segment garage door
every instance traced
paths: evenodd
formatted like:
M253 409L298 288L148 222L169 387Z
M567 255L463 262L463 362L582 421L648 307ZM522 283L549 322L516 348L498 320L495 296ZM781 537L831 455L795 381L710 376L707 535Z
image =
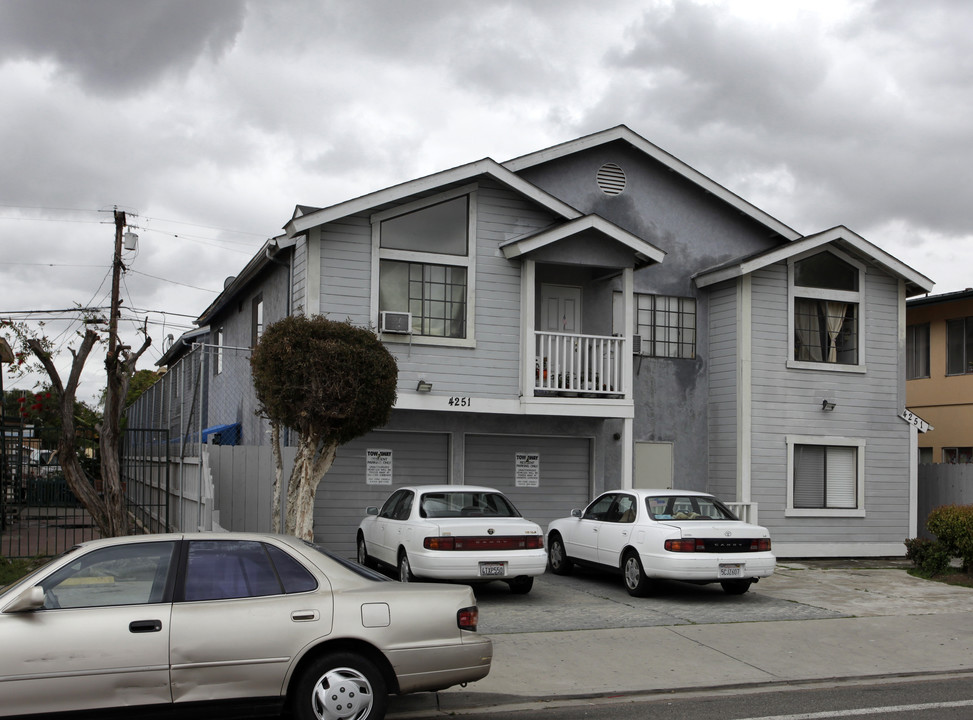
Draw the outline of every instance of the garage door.
M591 441L586 438L566 438L529 436L471 435L466 437L465 464L465 483L484 485L497 488L509 496L523 515L546 528L550 520L567 516L572 508L584 507L589 500L591 457ZM532 459L518 470L516 457L521 453L536 454L536 464ZM523 484L536 484L536 487L517 487L518 475Z
M340 447L334 464L318 487L315 506L315 539L330 549L347 557L354 557L356 531L368 505L380 506L396 488L407 485L448 483L448 438L446 434L419 433L374 432ZM381 467L372 466L372 478L390 470L392 484L371 484L367 482L369 470L366 458L368 450L391 450L390 463Z

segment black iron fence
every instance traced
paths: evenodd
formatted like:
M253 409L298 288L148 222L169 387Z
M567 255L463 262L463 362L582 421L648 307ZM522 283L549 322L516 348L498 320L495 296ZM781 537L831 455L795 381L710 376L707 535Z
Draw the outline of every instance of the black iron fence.
M100 537L97 525L69 487L54 452L43 447L40 439L25 434L23 427L3 428L3 461L0 470L0 556L11 559L56 556L78 543ZM169 482L168 433L163 430L133 429L125 432L121 460L123 491L128 507L131 533L163 532L169 529ZM100 490L98 450L94 440L79 442L79 452L86 474L96 490Z

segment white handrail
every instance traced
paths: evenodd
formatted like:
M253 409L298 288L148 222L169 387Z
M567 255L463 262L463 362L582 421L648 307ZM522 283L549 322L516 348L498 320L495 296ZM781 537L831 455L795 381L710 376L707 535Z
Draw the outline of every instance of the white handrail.
M603 336L537 331L535 335L535 391L561 393L580 393L613 397L625 394L626 390L622 385L622 369L624 338L615 336Z

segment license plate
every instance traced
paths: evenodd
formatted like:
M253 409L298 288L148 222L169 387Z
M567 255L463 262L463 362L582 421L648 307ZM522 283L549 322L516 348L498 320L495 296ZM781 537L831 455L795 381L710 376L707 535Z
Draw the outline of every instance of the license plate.
M719 569L719 576L721 579L726 578L742 578L743 576L744 564L720 564Z
M506 563L502 562L493 563L485 562L479 562L479 572L480 576L505 576L506 572Z

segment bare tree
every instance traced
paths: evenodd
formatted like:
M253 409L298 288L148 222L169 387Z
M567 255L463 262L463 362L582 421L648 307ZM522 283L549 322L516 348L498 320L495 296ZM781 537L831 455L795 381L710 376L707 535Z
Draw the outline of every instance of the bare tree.
M313 514L316 489L333 462L339 446L388 422L396 398L397 366L394 358L372 331L318 316L286 318L269 326L264 332L251 357L251 366L260 412L270 420L275 467L273 507L273 530L280 533L283 477L281 431L286 427L298 432L296 460L287 484L283 532L308 540L313 540Z
M106 358L108 385L102 422L99 427L102 493L98 492L83 470L78 455L75 418L75 406L78 387L85 364L99 338L98 334L90 329L86 330L77 349L69 348L73 359L67 381L63 381L54 361L52 343L45 337L31 336L26 326L7 322L3 325L12 331L19 344L18 360L22 363L29 351L50 378L50 387L56 401L61 423L57 446L57 454L68 486L89 513L103 536L109 537L128 534L128 519L122 492L119 463L121 436L119 432L120 421L123 410L119 398L124 398L137 361L152 342L143 327L144 341L140 349L133 353L129 347L119 344L115 358Z

